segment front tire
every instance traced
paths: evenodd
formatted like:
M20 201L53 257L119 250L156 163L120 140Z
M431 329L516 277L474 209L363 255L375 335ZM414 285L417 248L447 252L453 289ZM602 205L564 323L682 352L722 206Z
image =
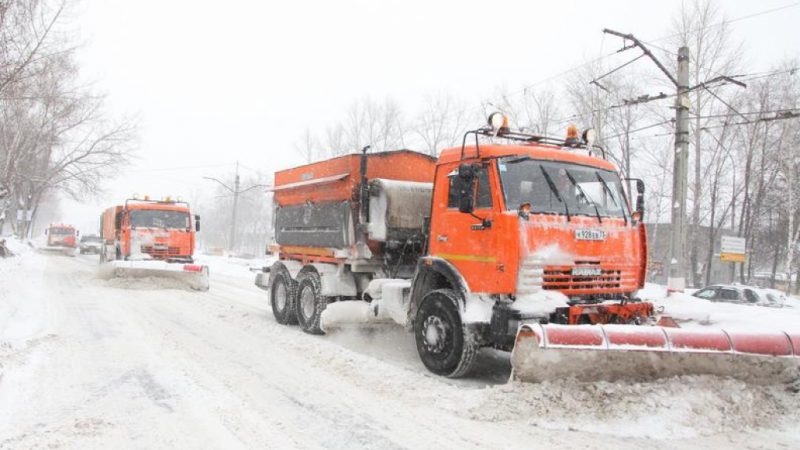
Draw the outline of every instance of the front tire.
M435 374L453 378L462 377L470 371L480 347L468 329L461 320L459 304L461 299L452 289L438 289L430 292L424 296L416 315L414 322L414 331L417 349L421 359L426 368Z
M284 325L291 325L297 323L296 314L296 302L295 295L297 284L291 277L287 270L282 265L277 267L273 267L273 277L270 286L270 301L273 314L278 323Z
M298 323L305 332L320 335L325 333L321 328L321 315L327 306L328 298L321 295L321 282L319 274L314 270L305 270L300 273L297 278L297 291L296 295L297 319Z

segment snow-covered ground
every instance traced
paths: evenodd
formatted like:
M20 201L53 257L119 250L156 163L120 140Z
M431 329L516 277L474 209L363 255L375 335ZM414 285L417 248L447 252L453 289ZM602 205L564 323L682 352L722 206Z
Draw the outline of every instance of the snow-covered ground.
M712 327L733 330L760 330L767 329L800 332L800 302L794 298L788 298L784 307L780 308L756 305L719 302L713 302L692 296L687 293L675 293L668 295L664 286L647 284L646 288L638 292L640 297L653 302L656 306L663 307L663 314L675 318L683 328L693 328Z
M507 383L510 371L507 354L489 351L481 355L479 373L469 380L448 380L428 374L417 358L412 336L396 328L315 337L276 323L267 307L266 294L253 286L253 276L244 260L208 257L200 259L211 266L211 290L198 293L149 280L121 283L99 276L96 257L40 254L18 246L23 255L0 261L0 448L537 448L541 447L636 448L800 447L800 396L780 386L755 386L733 380L708 377L687 377L643 383L579 383L568 380L538 384ZM692 327L709 322L733 326L798 324L798 308L775 309L738 305L701 305L674 298L659 300L669 312Z

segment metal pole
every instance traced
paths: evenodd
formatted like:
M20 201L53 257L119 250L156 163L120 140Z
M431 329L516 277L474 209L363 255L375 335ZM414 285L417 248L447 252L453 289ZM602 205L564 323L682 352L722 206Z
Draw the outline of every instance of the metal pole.
M690 103L688 94L689 74L689 47L681 47L678 52L676 116L675 148L673 174L673 182L671 226L670 265L668 283L668 291L683 291L686 286L686 263L685 259L686 251L686 218L688 158L689 116L688 112Z
M232 221L230 235L230 249L232 252L235 251L236 227L237 218L238 198L240 190L239 164L237 160L236 164L236 168L234 184L233 195L233 202Z

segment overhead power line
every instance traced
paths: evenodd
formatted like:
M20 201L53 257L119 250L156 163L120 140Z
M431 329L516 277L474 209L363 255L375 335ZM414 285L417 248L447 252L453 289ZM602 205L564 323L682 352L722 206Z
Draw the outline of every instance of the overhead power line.
M755 111L741 112L733 114L732 113L720 114L716 114L700 116L694 115L693 114L694 118L706 119L717 118L724 118L742 116L767 114L771 114L800 113L800 108L791 108L787 109L783 109L764 111Z
M765 10L731 19L724 20L720 22L691 30L686 33L691 34L708 29L720 27L733 23L781 11L787 9L799 6L800 2L796 2L782 6ZM656 42L680 36L684 33L674 33L669 35L664 36L650 40L650 42Z
M761 117L754 120L749 120L740 122L730 123L725 123L721 125L709 126L700 128L703 130L715 129L724 127L728 126L745 125L758 124L756 123L793 119L800 118L800 112L783 111L785 112L777 113L771 117Z
M601 61L633 47L633 46L628 47L624 47L614 52L597 57L578 65L574 66L535 82L528 84L517 90L504 94L507 96L514 96L521 93L525 93L532 88L587 66ZM800 6L800 2L795 2L790 4L753 13L731 19L724 20L720 22L691 30L687 33L695 33L707 29L714 28L741 21L777 12L795 7ZM652 39L640 41L666 53L677 57L677 53L653 43L679 36L683 33L674 33ZM720 74L706 67L700 66L702 68L708 70L716 75ZM492 104L492 101L484 101L483 104ZM730 78L737 78L746 75L737 75ZM623 65L624 66L633 62L631 61ZM638 60L641 56L634 60Z

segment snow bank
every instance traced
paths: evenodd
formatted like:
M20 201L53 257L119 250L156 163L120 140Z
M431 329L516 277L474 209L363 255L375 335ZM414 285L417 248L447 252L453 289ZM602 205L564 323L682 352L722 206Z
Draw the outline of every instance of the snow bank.
M709 376L687 376L643 383L617 382L576 383L568 381L548 382L537 384L511 383L485 390L475 397L481 397L466 413L468 418L486 421L513 421L554 430L582 431L608 435L672 439L724 433L734 433L763 427L792 429L798 418L800 395L787 393L783 387L753 386L739 381Z
M790 307L774 308L755 305L714 302L692 296L686 293L674 293L668 296L666 292L666 287L648 283L644 289L639 291L639 297L644 300L653 302L657 307L663 308L663 314L673 317L683 327L695 327L712 326L716 328L746 330L767 330L800 331L800 308L791 307L798 301L794 299L788 299L786 304Z
M240 278L245 278L254 279L255 276L253 270L259 271L264 267L270 267L278 258L270 256L261 258L249 259L199 254L195 256L195 262L201 264L209 266L210 272L216 275L222 275Z
M524 295L517 298L514 303L514 308L525 314L548 317L552 313L559 307L568 307L568 298L559 292L555 291L547 291L543 290L539 292Z
M5 246L10 250L17 256L25 253L31 250L33 248L27 243L21 241L15 237L11 236L4 237L0 237L0 239L5 240Z

